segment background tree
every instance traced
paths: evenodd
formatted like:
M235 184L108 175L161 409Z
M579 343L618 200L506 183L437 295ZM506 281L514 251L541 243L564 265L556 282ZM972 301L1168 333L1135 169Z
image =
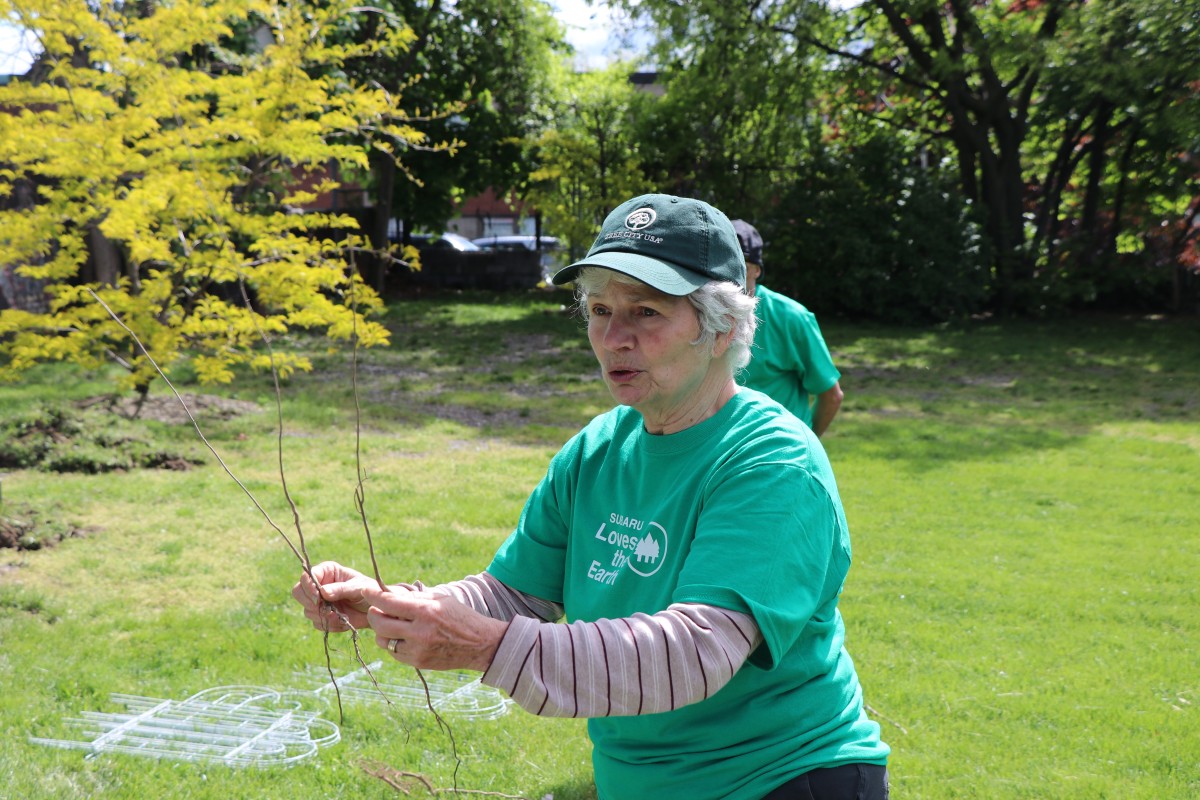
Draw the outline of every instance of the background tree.
M778 199L779 187L793 180L807 153L823 135L819 97L832 88L823 84L822 53L810 47L800 48L772 31L749 5L708 0L689 4L657 3L641 10L653 12L660 28L652 59L658 64L657 82L666 90L663 98L649 108L650 118L641 124L641 138L654 167L664 173L671 191L708 200L734 216L757 219Z
M637 134L655 98L639 90L629 81L630 66L618 63L604 70L584 73L561 73L565 96L554 108L554 127L545 131L534 144L539 165L530 175L524 197L549 219L547 231L563 240L572 259L581 257L592 244L606 215L617 205L632 196L654 190L657 186L644 167L645 149Z
M412 35L403 25L377 24L375 38L364 44L334 44L333 33L361 23L364 9L344 0L314 3L265 0L177 0L171 3L64 3L51 0L0 0L0 14L36 33L43 52L32 78L0 87L0 153L0 197L34 185L37 201L0 210L0 263L19 265L19 273L47 281L48 312L0 311L0 375L11 378L39 360L71 360L91 366L111 357L128 368L125 384L146 392L155 371L85 290L93 285L165 367L186 350L195 350L194 366L201 381L229 381L237 364L267 365L268 356L254 348L262 332L279 335L294 327L318 328L335 337L349 337L356 328L363 345L384 341L387 332L361 315L378 305L378 297L347 268L346 257L362 244L353 219L335 214L299 213L316 192L333 188L330 172L364 173L369 145L394 154L428 140L406 123L396 94L352 81L341 68L349 59L403 53ZM299 355L278 353L277 366L284 372L309 366ZM255 301L252 308L242 302L243 288Z
M690 81L693 104L704 106L683 137L703 154L736 141L746 147L739 161L752 163L761 147L766 162L828 156L827 142L836 141L848 157L856 143L895 134L893 154L921 167L931 187L943 187L946 167L954 171L964 225L980 219L986 235L992 305L1007 310L1040 310L1091 301L1102 284L1111 292L1123 279L1111 269L1139 247L1177 263L1188 249L1196 192L1193 158L1199 149L1194 107L1200 100L1196 47L1198 4L1148 0L1117 4L1062 0L933 3L928 0L876 0L835 8L810 0L675 3L668 0L620 3L642 22L652 21L660 42L655 54L668 75L669 95ZM771 120L780 132L766 143L731 134L734 107L700 94L704 86L738 104L781 78L812 88L764 106L749 98L743 113ZM710 192L729 183L719 159L697 161L696 192ZM774 189L798 199L804 194L785 177ZM876 236L871 228L844 231L846 236ZM1164 228L1175 236L1154 238L1157 248L1145 241ZM746 54L769 53L769 68ZM809 129L817 135L781 135L787 130ZM779 142L799 143L780 151Z
M820 5L810 3L734 4L703 0L691 5L653 4L660 37L655 51L665 95L652 107L640 137L651 163L665 174L664 189L709 200L732 216L752 220L767 240L770 284L828 312L841 312L907 320L956 317L978 310L985 302L990 273L978 227L939 163L932 163L919 137L874 122L867 104L848 91L833 67L828 51L810 42L819 30L833 37L837 21ZM808 40L781 33L799 27L813 34Z
M992 273L986 237L968 205L963 203L950 170L922 164L920 145L892 132L877 131L875 135L838 138L810 150L791 182L780 186L779 202L766 210L760 228L768 238L766 284L798 298L823 314L834 313L911 323L956 319L986 310Z
M381 154L372 160L373 186L378 212L371 237L378 247L385 247L391 218L403 220L407 231L428 227L437 233L462 199L493 186L500 195L515 186L529 172L523 141L547 126L556 65L566 48L561 27L546 4L536 0L383 0L377 4L413 29L413 44L393 58L361 58L348 62L347 71L362 83L380 86L401 97L400 105L432 140L457 142L453 158L418 147L406 151L399 174L396 161ZM374 26L384 24L385 17L371 17L370 24L353 32L364 44L376 38Z
M1053 52L1053 69L1048 71L1045 95L1031 126L1031 164L1040 178L1035 186L1038 203L1033 228L1033 251L1039 255L1042 291L1104 303L1181 308L1181 280L1198 266L1194 253L1200 228L1195 225L1200 196L1200 50L1193 45L1200 34L1200 4L1141 0L1129 3L1088 3L1080 9L1079 25L1064 31Z

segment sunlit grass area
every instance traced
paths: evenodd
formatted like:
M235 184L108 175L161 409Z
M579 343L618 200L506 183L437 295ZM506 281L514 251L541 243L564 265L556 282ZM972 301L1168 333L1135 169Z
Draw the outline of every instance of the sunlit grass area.
M367 513L384 579L438 582L480 570L506 535L551 455L583 422L609 406L578 321L564 311L565 293L514 296L466 295L395 302L387 311L391 345L357 353L301 337L285 344L311 354L316 369L283 382L281 431L269 375L245 374L229 387L200 387L182 366L171 373L182 393L244 401L237 413L197 416L213 446L282 533L278 533L199 441L189 423L154 418L174 401L163 385L137 421L76 405L111 391L110 377L65 366L38 368L17 385L0 386L0 419L49 405L78 412L88 429L126 427L156 446L205 463L191 468L58 473L31 466L0 475L0 514L54 521L71 534L38 550L0 549L0 798L395 798L400 790L377 777L378 765L423 776L432 785L534 798L592 798L589 744L582 721L537 719L518 709L494 720L451 719L443 730L426 710L347 704L339 742L291 769L243 769L42 747L28 737L71 737L67 720L91 711L118 712L114 692L177 700L214 686L300 687L297 673L325 667L325 647L288 597L300 567L290 548L302 532L308 556L369 568L366 536L352 497L361 463ZM1186 798L1200 795L1200 640L1200 327L1196 320L1103 318L1042 322L985 321L928 330L821 320L847 396L826 440L851 526L855 559L841 604L869 706L894 750L890 768L894 798ZM360 668L351 641L331 638L330 665L340 675ZM280 462L301 523L298 531L281 485ZM363 640L366 657L382 652Z

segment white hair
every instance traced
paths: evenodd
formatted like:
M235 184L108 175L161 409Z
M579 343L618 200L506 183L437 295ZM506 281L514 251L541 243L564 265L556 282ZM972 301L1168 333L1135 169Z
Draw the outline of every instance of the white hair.
M691 344L712 347L718 335L733 331L725 357L735 373L749 363L757 320L754 311L758 299L746 294L743 289L733 282L712 280L685 296L697 312L700 326L700 335ZM584 320L589 318L588 295L602 291L612 281L630 285L645 284L638 279L609 269L598 267L583 267L574 280L576 289L577 307Z

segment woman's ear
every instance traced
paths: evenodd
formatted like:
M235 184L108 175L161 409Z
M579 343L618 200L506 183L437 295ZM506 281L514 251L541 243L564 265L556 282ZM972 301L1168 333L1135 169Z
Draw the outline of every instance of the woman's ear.
M718 332L714 338L712 348L712 355L714 359L720 359L727 353L737 328L737 323L732 316L725 317L730 323L730 330L723 332Z

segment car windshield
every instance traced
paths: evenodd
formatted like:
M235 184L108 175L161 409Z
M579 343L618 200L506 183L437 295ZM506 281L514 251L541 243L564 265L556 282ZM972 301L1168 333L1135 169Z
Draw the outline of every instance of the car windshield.
M438 234L411 234L410 238L413 245L419 249L452 249L462 252L473 252L483 250L466 237L450 232Z
M478 251L482 249L470 240L465 237L455 233L446 232L432 242L432 246L450 247L460 251Z

